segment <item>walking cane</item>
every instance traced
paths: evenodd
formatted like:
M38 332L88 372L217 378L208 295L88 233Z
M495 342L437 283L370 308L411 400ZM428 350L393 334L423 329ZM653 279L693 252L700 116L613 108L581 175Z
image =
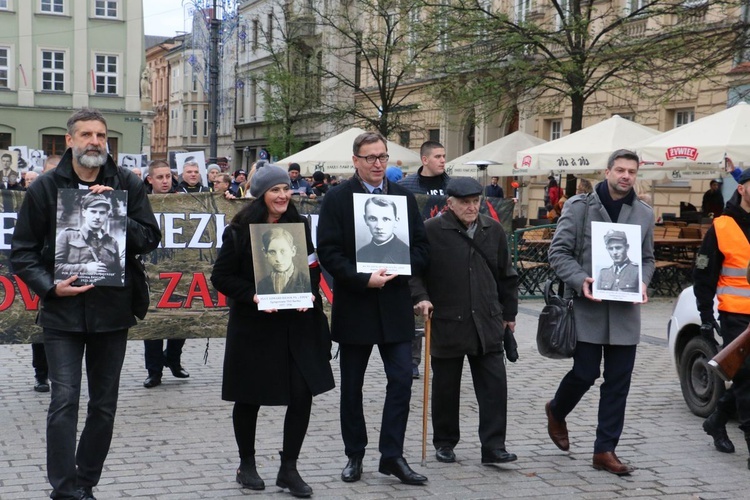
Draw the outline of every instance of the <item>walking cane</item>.
M422 420L422 467L426 467L426 454L427 432L427 420L429 397L430 363L430 350L431 328L431 320L428 316L425 321L425 326L424 330L425 342L424 350L425 354L424 358L425 362L424 371L423 413Z

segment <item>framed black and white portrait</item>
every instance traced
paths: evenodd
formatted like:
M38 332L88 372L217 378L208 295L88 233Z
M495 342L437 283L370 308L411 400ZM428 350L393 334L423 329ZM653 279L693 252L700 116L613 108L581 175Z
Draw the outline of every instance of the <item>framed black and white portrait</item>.
M355 193L353 202L355 229L357 273L372 273L384 268L387 274L411 275L407 198L405 196Z
M97 194L81 189L60 189L58 193L54 277L55 284L74 276L78 276L75 285L87 285L123 287L125 278L125 254L127 219L127 191L108 191Z
M640 225L597 222L592 222L592 271L594 279L593 290L594 297L599 299L632 302L642 302L642 274L641 229Z
M304 223L283 223L281 224L250 224L250 230L256 290L259 301L258 310L309 308L313 306L311 281L309 271Z

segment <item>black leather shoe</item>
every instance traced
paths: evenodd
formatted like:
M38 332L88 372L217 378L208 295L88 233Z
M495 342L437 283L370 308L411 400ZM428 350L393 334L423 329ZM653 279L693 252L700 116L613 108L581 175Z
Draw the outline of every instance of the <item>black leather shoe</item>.
M48 382L47 379L43 379L37 378L35 381L34 387L34 391L43 393L48 392L50 391L50 387Z
M143 383L144 388L152 388L157 386L162 383L162 373L160 372L150 371L148 376Z
M726 430L726 425L721 420L718 412L713 412L702 424L704 431L714 439L714 446L719 452L726 453L735 453L735 448L728 436Z
M341 474L341 479L345 482L355 482L360 480L361 478L363 468L362 463L362 457L354 456L349 458L347 463Z
M173 376L177 378L187 378L191 375L182 367L180 362L172 363L165 355L164 362L164 366L169 368Z
M503 447L498 449L490 450L482 450L482 454L481 463L486 464L493 464L506 463L513 462L517 460L517 455L507 452Z
M386 459L380 458L379 472L386 475L392 475L398 478L402 483L410 485L422 485L427 481L426 477L417 473L411 469L403 457Z
M446 463L453 463L457 460L454 452L452 448L447 446L445 447L441 447L437 448L436 453L436 458L439 462Z
M97 500L93 495L91 487L78 487L75 492L76 498L80 500Z

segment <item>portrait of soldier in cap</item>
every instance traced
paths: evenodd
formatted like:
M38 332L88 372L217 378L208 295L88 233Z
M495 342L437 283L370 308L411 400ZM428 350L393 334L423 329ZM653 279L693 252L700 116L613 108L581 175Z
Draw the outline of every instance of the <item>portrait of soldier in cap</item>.
M604 236L604 241L606 249L612 261L611 267L602 268L599 274L599 278L596 282L596 289L603 290L619 291L633 293L640 293L640 272L638 264L630 260L628 253L629 247L627 234L622 230L609 229Z
M71 225L59 230L56 239L55 262L55 283L75 275L79 277L76 283L112 286L124 286L124 252L121 255L121 247L124 251L124 240L120 242L111 234L110 219L113 214L113 201L109 195L119 193L115 191L98 194L73 189L60 191L61 196L80 196L80 225ZM127 193L119 192L123 198ZM117 200L121 203L126 200Z

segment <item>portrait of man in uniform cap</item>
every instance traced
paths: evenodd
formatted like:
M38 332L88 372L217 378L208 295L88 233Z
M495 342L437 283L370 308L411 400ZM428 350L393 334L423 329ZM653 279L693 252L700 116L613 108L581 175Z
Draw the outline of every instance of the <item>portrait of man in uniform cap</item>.
M601 269L596 285L599 290L605 290L620 291L634 293L640 293L640 276L638 264L630 260L628 253L629 247L627 234L620 230L610 229L605 233L604 238L605 247L612 261L612 266Z
M119 238L112 234L115 225L110 220L113 216L113 203L112 196L126 197L126 192L114 191L98 194L73 189L60 191L61 198L80 198L80 225L73 221L58 220L64 227L58 226L55 255L55 282L61 281L75 275L79 277L77 283L113 286L124 286L124 238ZM126 203L125 199L117 199L118 205ZM73 222L66 225L65 222Z

